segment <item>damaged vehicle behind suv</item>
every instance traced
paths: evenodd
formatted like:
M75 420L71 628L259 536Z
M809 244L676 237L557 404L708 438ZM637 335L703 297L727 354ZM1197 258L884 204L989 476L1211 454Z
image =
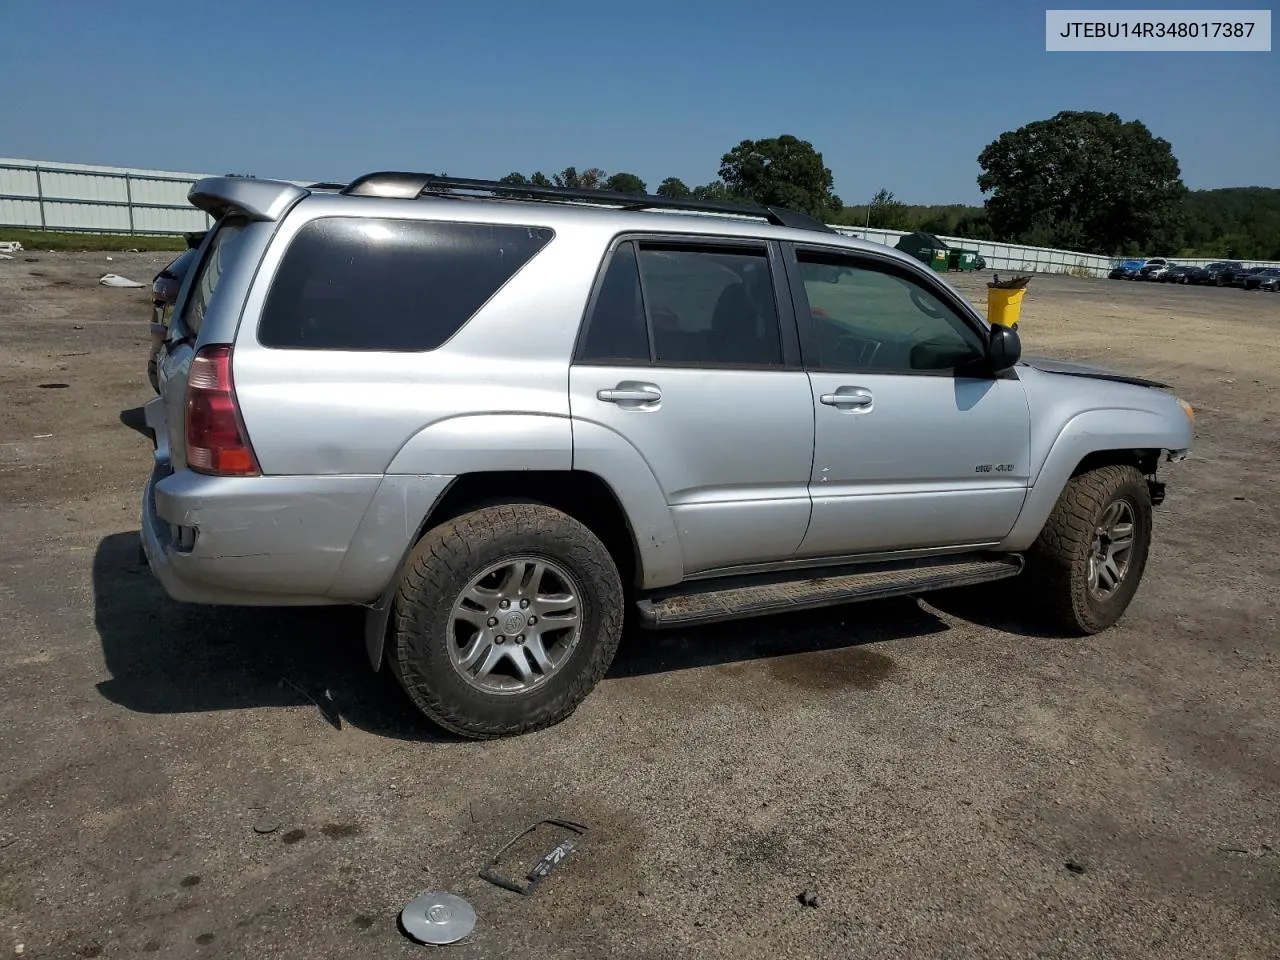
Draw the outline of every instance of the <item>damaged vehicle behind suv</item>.
M668 628L1007 580L1036 617L1063 631L1093 633L1114 625L1126 612L1146 568L1161 460L1184 458L1193 438L1192 409L1152 381L1050 360L1022 360L1018 331L989 323L944 280L899 250L838 235L811 217L778 208L379 172L336 189L219 177L196 184L189 198L216 218L161 351L161 394L145 408L156 442L153 472L142 493L142 543L152 571L173 599L204 604L363 604L366 648L373 668L388 667L427 718L466 737L491 737L539 729L569 716L610 667L628 612L640 628Z

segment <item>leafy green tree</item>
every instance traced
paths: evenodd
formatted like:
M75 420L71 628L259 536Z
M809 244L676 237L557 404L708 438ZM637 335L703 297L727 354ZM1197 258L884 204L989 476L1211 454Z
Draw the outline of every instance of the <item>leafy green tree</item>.
M529 179L519 172L512 172L502 177L499 182L504 184L521 185L525 185L529 183Z
M1180 178L1180 168L1168 141L1154 136L1141 121L1124 122L1117 114L1092 111L1062 111L1050 119L1037 121L1003 134L984 148L977 159L983 171L977 181L982 192L991 194L985 205L991 227L998 237L1027 243L1113 253L1132 243L1158 250L1177 243L1186 189Z
M547 176L540 171L535 171L531 176L529 181L531 185L542 186L551 186L552 182Z
M719 172L720 179L730 192L759 203L786 207L825 219L830 219L842 209L842 203L832 190L834 180L831 170L824 165L822 155L808 142L790 135L758 140L744 140L722 157Z
M634 174L623 172L619 172L608 177L603 184L604 189L617 192L632 194L647 194L647 187L644 181Z
M669 198L687 198L691 196L692 192L688 186L681 180L675 177L667 177L662 181L657 190L657 195Z
M882 188L876 193L871 202L868 213L868 225L873 228L890 229L908 229L907 204L897 200L892 192Z
M556 186L565 188L582 189L582 179L575 166L569 166L560 172L554 175L553 179Z
M699 200L718 202L741 202L744 198L737 195L722 181L718 180L695 187L691 192L692 196Z

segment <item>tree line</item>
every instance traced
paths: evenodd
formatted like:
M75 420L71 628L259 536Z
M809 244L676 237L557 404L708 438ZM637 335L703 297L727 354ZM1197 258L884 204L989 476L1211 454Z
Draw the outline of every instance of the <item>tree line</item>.
M867 204L848 206L834 191L834 177L813 144L792 135L742 141L721 157L717 180L691 187L677 177L665 177L652 192L665 197L768 204L802 211L830 223L925 232L1114 255L1156 254L1247 259L1280 259L1280 188L1248 187L1189 191L1181 181L1180 168L1169 142L1156 136L1140 121L1123 121L1116 113L1066 111L1002 134L980 151L978 186L987 196L982 206L958 204L914 205L898 200L892 191L881 189ZM501 180L506 183L607 190L631 194L649 194L648 184L635 173L571 167L552 174L511 172Z

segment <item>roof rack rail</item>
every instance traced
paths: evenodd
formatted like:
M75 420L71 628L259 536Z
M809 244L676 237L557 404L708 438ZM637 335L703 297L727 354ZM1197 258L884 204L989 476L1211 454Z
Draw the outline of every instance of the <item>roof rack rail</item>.
M831 233L835 232L820 220L804 213L776 206L751 203L736 203L595 190L450 177L431 174L386 171L367 174L351 182L340 192L352 196L415 199L425 194L465 191L515 199L573 201L618 206L631 210L664 209L760 217L777 226Z
M319 190L343 190L347 185L343 183L335 182L323 182L309 183L306 189Z

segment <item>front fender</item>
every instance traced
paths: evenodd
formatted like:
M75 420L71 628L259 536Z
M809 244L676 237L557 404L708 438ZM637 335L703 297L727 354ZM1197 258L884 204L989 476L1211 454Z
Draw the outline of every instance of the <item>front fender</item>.
M1025 550L1035 541L1075 469L1086 456L1105 451L1160 450L1185 450L1190 447L1194 432L1192 424L1169 397L1176 416L1141 408L1108 408L1087 410L1071 418L1053 440L1039 469L1034 476L1033 484L1015 526L997 549L1013 551Z

